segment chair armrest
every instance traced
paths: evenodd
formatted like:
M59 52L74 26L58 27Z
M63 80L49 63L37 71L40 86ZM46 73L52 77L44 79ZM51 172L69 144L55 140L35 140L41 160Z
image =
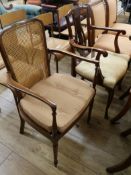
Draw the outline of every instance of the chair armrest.
M54 49L48 49L49 53L53 54L56 53L62 54L70 57L66 57L69 58L78 59L78 60L87 62L95 64L98 68L99 65L99 61L97 60L93 60L88 58L88 60L86 57L86 60L83 56L79 56L73 53L66 51Z
M56 105L56 104L47 99L43 97L42 97L31 90L23 86L17 82L12 79L10 75L11 74L7 74L9 75L9 81L8 86L14 89L23 93L24 94L28 95L37 99L43 102L44 103L46 103L50 108L51 106L51 109L56 111L57 106Z
M120 34L120 33L124 35L126 34L126 31L124 30L119 29L115 29L108 27L101 27L93 25L90 26L91 29L102 30L110 31L115 32Z
M13 5L11 3L8 7L3 4L2 0L0 0L0 4L7 10L9 10L13 8Z
M108 32L109 31L116 32L115 38L114 41L115 52L118 53L120 53L120 50L118 42L118 38L121 33L124 35L126 34L126 31L124 30L117 29L113 29L109 27L102 27L91 25L93 26L90 26L91 29L102 30L104 30Z
M104 50L96 48L85 46L77 44L72 38L70 41L70 45L75 48L77 49L86 50L90 52L93 51L98 53L98 56L96 56L96 60L99 60L100 59L100 55L103 55L104 57L108 56L108 52Z

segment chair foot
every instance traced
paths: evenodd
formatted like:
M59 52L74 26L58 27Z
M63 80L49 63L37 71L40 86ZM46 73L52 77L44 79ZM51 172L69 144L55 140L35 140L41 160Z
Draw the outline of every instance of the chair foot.
M20 130L20 134L24 134L25 122L21 117Z
M53 144L53 148L54 158L54 166L57 167L58 163L58 158L57 160L58 154L58 142L54 142Z

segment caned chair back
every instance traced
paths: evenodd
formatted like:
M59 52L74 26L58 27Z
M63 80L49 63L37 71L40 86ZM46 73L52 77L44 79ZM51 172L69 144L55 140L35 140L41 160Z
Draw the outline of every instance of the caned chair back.
M104 0L108 2L107 3L109 10L109 26L112 26L115 21L116 23L117 13L117 0Z
M105 7L103 2L98 2L100 3L96 3L90 6L90 8L91 10L93 23L92 24L96 26L103 27L107 26L106 25L106 20L105 11ZM96 37L103 32L101 31L103 30L95 30L95 37Z
M48 75L47 51L47 49L45 37L44 31L43 33L44 28L42 24L39 20L34 19L27 22L23 22L15 24L4 32L3 33L1 37L1 50L4 60L6 66L9 72L11 73L14 80L25 86L29 88L39 81L47 77Z
M80 44L81 45L86 45L86 37L83 30L81 22L81 18L85 18L87 14L87 8L85 7L77 7L73 9L66 15L67 26L68 26L69 35L70 39L73 39L74 38L76 43ZM73 27L72 29L72 25L74 27L74 31L72 31ZM70 19L73 19L73 24L72 21Z
M24 10L17 10L19 11L15 11L4 14L0 16L0 19L2 28L3 28L9 25L19 21L23 20L27 18L26 15L26 11Z

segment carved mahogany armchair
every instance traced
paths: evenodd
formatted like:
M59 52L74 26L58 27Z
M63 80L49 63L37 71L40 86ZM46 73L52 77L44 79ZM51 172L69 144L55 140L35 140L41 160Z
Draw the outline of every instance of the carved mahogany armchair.
M128 68L128 64L129 56L124 55L122 54L118 54L111 52L108 51L108 55L105 59L103 56L95 58L100 61L100 66L96 83L106 89L108 93L108 98L106 106L105 115L106 120L108 117L108 111L113 98L115 89L121 82L125 75ZM83 30L80 19L80 14L81 8L77 8L72 10L66 17L68 25L71 40L70 41L71 47L74 52L86 57L86 58L90 58L94 59L94 53L89 54L87 51L87 41L85 36ZM81 62L77 64L76 62L72 62L72 72L73 76L75 76L77 72L82 78L82 79L86 79L90 81L93 81L94 79L95 67L90 65L90 63L82 62ZM75 38L72 34L72 30L69 19L69 15L72 15L73 17L75 28ZM87 10L83 6L83 10ZM88 32L88 36L91 36Z
M8 84L13 90L14 95L20 118L21 123L20 126L20 133L23 134L24 132L25 121L42 134L51 140L53 144L54 160L54 165L57 166L58 144L59 140L72 128L81 117L85 111L89 106L89 119L91 114L95 92L95 83L96 77L94 80L92 86L79 79L77 79L66 74L56 74L50 75L48 58L48 54L56 52L67 55L67 59L71 57L74 59L82 60L91 63L96 66L96 69L95 78L97 74L99 65L99 61L95 60L87 59L81 56L78 56L72 53L66 52L60 50L48 49L47 48L43 24L38 19L33 19L29 21L24 21L11 26L10 28L6 29L1 33L0 38L1 43L0 47L5 64L9 74L9 78L10 82ZM98 54L106 55L106 52L102 51Z

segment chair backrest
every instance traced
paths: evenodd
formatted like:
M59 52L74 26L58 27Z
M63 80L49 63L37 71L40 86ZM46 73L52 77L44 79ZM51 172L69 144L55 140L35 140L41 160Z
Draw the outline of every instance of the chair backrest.
M62 6L58 8L59 19L60 19L64 17L65 17L66 14L73 8L73 4L69 4Z
M117 0L104 0L106 8L106 14L108 18L108 26L112 27L110 26L112 26L115 21L116 23L117 15Z
M12 24L19 21L26 19L26 11L22 10L19 10L11 12L1 15L0 17L1 27L4 28L4 27Z
M79 0L78 2L80 5L82 4L86 4L91 0Z
M67 27L66 21L65 17L69 11L73 8L73 4L69 4L62 6L57 9L57 17L56 21L58 24L58 29L59 33L64 29L68 28Z
M66 15L67 24L69 33L69 37L70 39L74 39L76 43L80 44L81 45L86 45L86 37L83 30L81 22L81 18L85 18L87 14L87 8L85 7L77 7L73 9ZM72 30L72 25L74 28L75 32L73 31ZM69 20L71 19L73 20L73 24L72 21Z
M35 17L36 19L40 20L43 24L49 31L51 35L52 37L53 35L53 16L52 12L48 12L50 13L44 13ZM50 31L51 31L52 32L50 32Z
M107 26L106 16L105 11L105 6L103 2L104 1L96 3L95 3L88 6L90 10L89 14L90 13L88 16L90 16L91 13L91 24L96 26L103 27ZM94 32L94 36L96 37L104 31L100 30L95 30Z
M29 88L39 81L45 78L49 75L48 64L48 57L47 48L43 24L39 20L35 19L33 19L29 21L25 21L17 23L6 29L1 33L0 40L1 44L0 46L2 55L7 69L11 74L13 79L16 81Z

